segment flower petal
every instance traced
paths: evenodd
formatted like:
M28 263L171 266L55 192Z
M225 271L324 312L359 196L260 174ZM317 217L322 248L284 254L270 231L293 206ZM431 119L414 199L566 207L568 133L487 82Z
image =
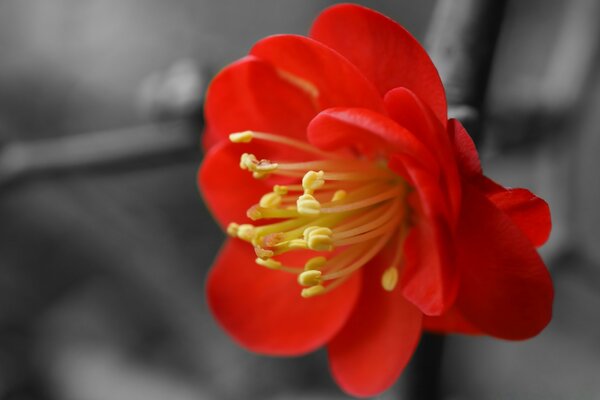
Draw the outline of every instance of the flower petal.
M230 222L243 223L250 222L246 215L247 208L259 201L262 195L271 190L264 180L258 180L253 178L251 173L243 170L239 167L240 157L242 153L251 151L257 147L252 144L235 144L228 141L216 145L206 154L198 174L198 183L206 204L224 230Z
M456 333L474 335L480 335L482 332L475 326L465 319L458 307L455 306L450 308L447 312L442 315L433 317L429 316L424 316L423 323L423 328L428 331L432 332L449 334Z
M228 66L215 77L208 89L205 106L206 119L210 129L211 143L215 142L215 136L225 140L230 133L247 130L263 131L303 139L305 135L305 130L308 123L317 112L312 98L304 91L286 79L270 64L255 57L248 56Z
M420 100L415 93L405 88L395 88L386 93L384 100L387 112L397 123L411 131L436 157L444 174L444 179L441 183L444 189L442 193L448 196L447 200L452 207L453 215L452 226L456 224L460 208L460 192L461 184L453 147L448 134L445 129L435 117L431 109Z
M221 251L209 275L207 282L207 293L208 303L213 313L222 326L242 347L255 352L271 355L300 355L314 350L324 345L339 331L348 318L356 302L360 289L360 274L356 274L341 286L325 295L306 299L300 296L301 289L296 280L296 276L285 272L269 270L254 263L255 256L251 246L236 239L227 242ZM288 257L287 263L293 261Z
M472 185L466 183L463 187L463 210L458 231L457 262L461 270L461 286L457 301L458 306L469 321L488 334L502 338L515 340L528 338L537 335L551 320L553 296L553 289L550 276L543 262L530 241L505 213L496 208L484 195L476 190Z
M374 83L381 95L396 87L405 87L416 93L433 111L441 123L446 126L447 110L445 94L438 72L426 52L413 36L397 23L387 17L372 10L356 5L345 4L331 7L322 12L315 21L310 32L310 36L332 48L344 56L360 69L364 75Z
M488 198L496 207L506 213L511 219L514 224L527 236L534 246L538 247L544 244L549 237L552 225L549 206L544 200L536 196L527 189L516 188L518 189L509 189L491 194Z
M454 260L453 239L448 222L448 210L440 191L440 186L437 180L417 163L409 157L402 157L394 156L389 163L390 168L405 178L414 190L410 195L408 200L412 211L411 226L410 231L404 246L406 266L400 282L404 296L418 306L425 315L441 315L451 307L455 300L459 282L457 269Z
M336 106L364 107L379 111L383 111L383 103L381 97L375 88L361 73L357 68L336 52L316 41L306 37L294 35L276 35L264 39L255 44L249 53L270 63L292 82L314 96L320 109Z
M410 359L418 343L421 333L422 314L416 307L405 299L398 287L390 293L381 287L381 275L389 265L389 257L380 254L364 267L363 282L363 289L355 310L341 332L328 344L328 352L332 374L342 389L353 396L364 397L377 395L391 386L397 379Z
M449 120L449 134L453 142L460 171L479 191L483 192L496 207L505 212L532 242L537 247L543 245L549 237L551 229L551 220L549 207L546 202L526 189L507 189L490 179L482 175L482 170L478 154L473 141L458 120Z
M420 161L423 166L433 171L437 175L440 169L438 163L431 153L411 132L399 125L391 119L379 113L364 108L343 108L339 107L325 110L318 114L310 123L307 130L308 139L310 143L320 148L328 150L336 150L346 146L353 147L362 154L381 155L381 153L399 153L406 154Z
M460 122L455 119L450 119L448 125L448 132L453 144L459 168L463 176L472 177L476 177L482 175L482 169L478 153L474 143L470 136Z

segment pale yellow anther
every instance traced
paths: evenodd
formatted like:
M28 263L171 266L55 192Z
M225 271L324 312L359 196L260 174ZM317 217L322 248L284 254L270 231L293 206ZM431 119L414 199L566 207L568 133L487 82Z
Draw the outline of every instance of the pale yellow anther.
M253 225L247 224L243 224L238 226L237 235L237 237L243 240L250 242L254 238L255 232L255 228Z
M331 201L334 202L339 201L345 198L347 194L348 193L344 190L337 190L332 197Z
M260 207L265 208L274 208L278 207L281 203L282 200L281 195L275 192L271 192L262 196L259 202Z
M273 247L281 243L284 239L284 234L279 232L277 233L268 234L261 238L264 247Z
M293 239L287 242L287 246L289 250L303 250L308 248L307 242L302 239Z
M319 284L308 288L303 289L301 292L301 296L304 298L308 298L316 296L321 294L325 291L325 287L324 286Z
M252 154L247 153L243 153L240 158L240 163L239 165L241 169L246 170L251 170L251 169L254 165L258 163L258 161L256 157Z
M254 246L255 253L259 258L264 259L270 258L274 256L274 252L270 250L262 248L263 247L258 246Z
M239 226L237 223L233 223L233 222L229 224L226 231L227 231L227 234L231 237L237 237Z
M273 187L273 191L281 196L287 195L288 193L288 186L276 185Z
M384 289L389 292L393 291L397 284L398 280L398 271L396 267L391 267L386 269L381 278L381 284Z
M261 219L263 216L259 208L256 205L249 208L246 213L247 217L254 221Z
M302 186L304 190L305 194L312 194L316 190L323 186L325 182L323 178L325 173L322 171L317 172L313 171L308 171L304 176L302 180Z
M304 268L305 271L313 270L317 270L321 268L326 264L328 260L326 258L322 256L317 256L319 257L314 257L310 259L305 263Z
M322 272L318 270L309 270L303 272L299 274L297 279L299 284L303 286L313 286L321 284L322 280L321 279Z
M267 172L253 171L252 174L253 178L258 179L262 179L269 175L269 173Z
M320 251L330 251L333 247L332 230L326 227L312 226L305 229L303 233L304 240L307 242L308 248L313 250Z
M304 194L299 196L296 203L298 214L305 216L318 216L320 213L321 206L319 202L310 194Z
M230 141L234 143L250 143L253 137L252 131L245 131L243 132L239 132L230 134L229 137Z
M278 168L278 163L273 163L268 160L259 160L252 154L247 153L243 153L240 158L240 168L244 170L248 170L253 172L253 177L259 179L264 177Z
M257 258L255 260L256 264L272 269L276 270L281 268L282 264L282 263L271 258L267 259Z

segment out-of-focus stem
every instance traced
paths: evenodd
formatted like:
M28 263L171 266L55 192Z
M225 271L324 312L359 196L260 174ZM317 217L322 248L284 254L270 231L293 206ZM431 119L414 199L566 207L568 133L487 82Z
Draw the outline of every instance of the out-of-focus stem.
M154 162L182 152L192 153L197 146L197 131L191 128L189 121L180 120L109 131L104 131L47 139L8 143L0 148L0 187L34 175L54 173L93 168L112 168L121 165L130 166L136 163Z
M480 139L480 131L481 113L494 52L507 1L503 0L443 0L437 2L426 40L426 45L431 56L440 73L446 89L449 106L450 116L459 118L476 141Z

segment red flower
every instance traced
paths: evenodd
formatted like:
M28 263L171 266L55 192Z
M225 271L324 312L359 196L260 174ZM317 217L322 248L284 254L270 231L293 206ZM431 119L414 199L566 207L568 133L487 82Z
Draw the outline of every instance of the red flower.
M458 121L448 120L445 95L438 73L422 47L401 26L374 11L355 5L337 5L319 14L308 37L292 35L271 36L258 42L244 58L226 67L212 82L206 98L206 156L198 178L206 201L220 224L233 236L223 247L207 280L208 301L217 320L241 346L259 353L274 355L299 355L326 345L333 375L344 391L357 396L375 395L393 384L411 357L423 329L445 332L484 334L507 339L526 339L539 333L550 321L553 295L551 279L535 248L543 244L550 233L550 216L546 203L525 189L506 189L483 176L475 146Z

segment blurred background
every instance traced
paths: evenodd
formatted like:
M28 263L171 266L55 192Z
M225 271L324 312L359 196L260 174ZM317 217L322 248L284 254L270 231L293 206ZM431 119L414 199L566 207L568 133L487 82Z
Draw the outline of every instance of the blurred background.
M242 351L218 328L207 310L203 290L205 276L223 238L197 193L195 175L202 156L200 149L203 91L213 75L226 64L244 55L254 41L271 33L306 33L313 18L333 1L266 0L262 1L158 0L0 0L0 399L96 400L113 399L344 399L329 376L323 351L294 360L261 357ZM486 172L507 186L525 186L550 202L555 224L551 240L541 251L554 276L556 289L554 322L538 337L519 343L455 336L445 339L440 390L442 399L600 399L600 157L600 108L599 29L600 2L593 0L512 0L505 9L488 88L480 147ZM364 3L394 18L425 43L434 13L435 0ZM410 370L382 399L396 399L412 377Z

